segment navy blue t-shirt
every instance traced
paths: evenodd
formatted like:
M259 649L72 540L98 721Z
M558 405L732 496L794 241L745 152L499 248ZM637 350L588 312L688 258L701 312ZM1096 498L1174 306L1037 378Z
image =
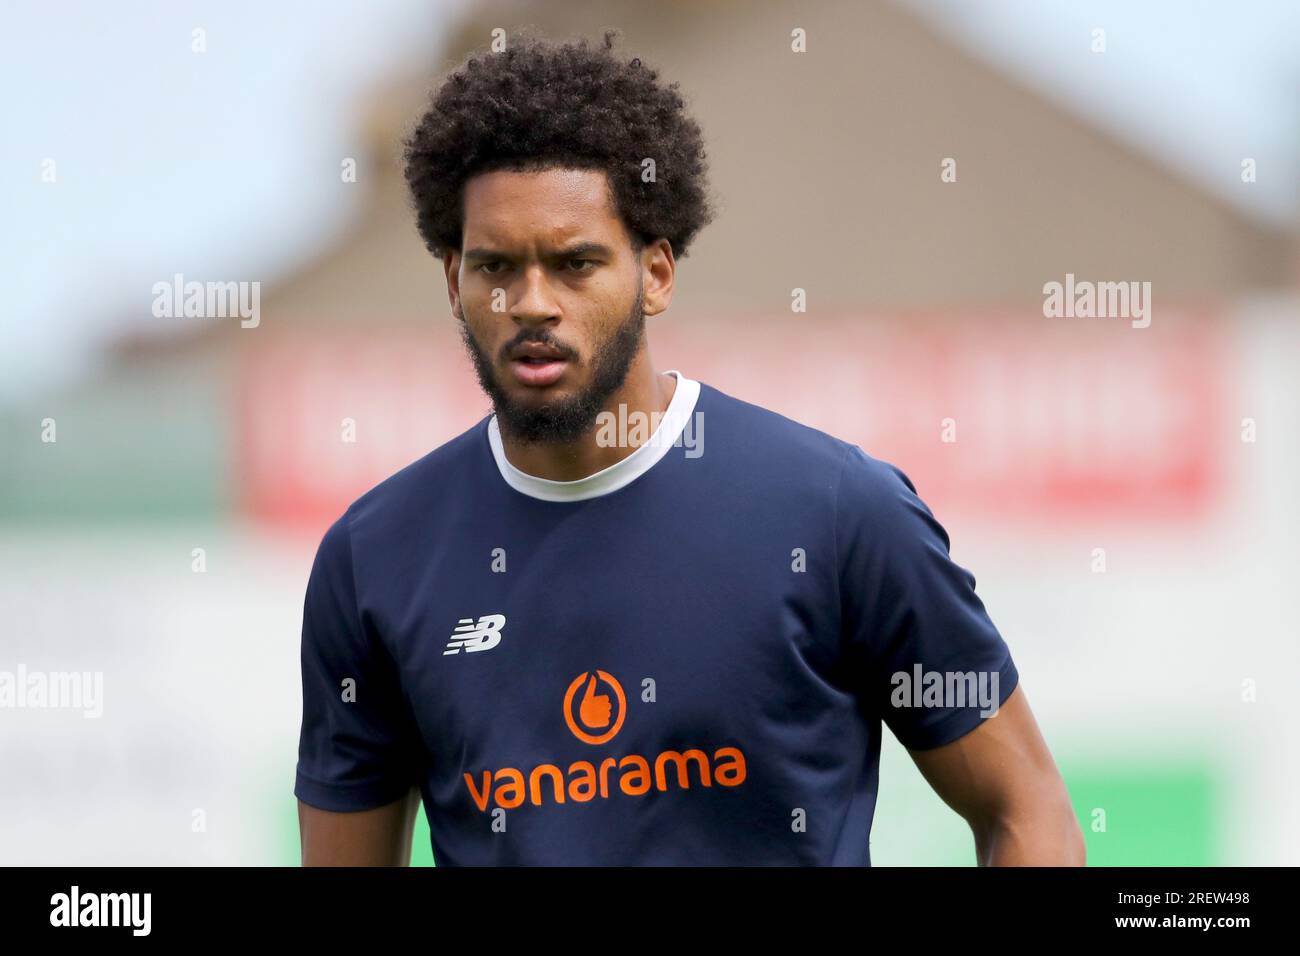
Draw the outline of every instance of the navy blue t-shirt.
M882 722L911 750L941 746L973 730L1012 693L1019 678L1007 647L975 594L973 576L950 559L948 537L902 472L851 444L673 372L678 382L663 421L646 423L632 455L578 482L555 482L524 474L506 460L492 415L389 478L356 500L323 536L307 586L302 633L303 712L295 795L307 804L334 812L383 806L420 787L436 865L661 865L870 864L869 837L876 800ZM623 423L603 422L605 440L618 440Z

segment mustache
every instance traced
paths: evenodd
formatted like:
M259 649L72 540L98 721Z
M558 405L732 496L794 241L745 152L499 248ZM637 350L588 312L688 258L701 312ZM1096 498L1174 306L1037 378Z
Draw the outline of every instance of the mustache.
M525 329L502 345L497 356L502 363L508 361L511 353L518 347L526 343L534 343L547 346L561 353L565 359L571 360L577 357L576 350L555 339L550 333L543 329L530 330Z

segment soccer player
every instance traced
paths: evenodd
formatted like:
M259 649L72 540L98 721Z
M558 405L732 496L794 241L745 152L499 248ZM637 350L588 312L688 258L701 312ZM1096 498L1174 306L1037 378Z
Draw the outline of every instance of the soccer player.
M639 60L619 61L607 33L603 45L516 40L507 51L470 59L444 82L406 145L406 173L423 239L444 268L451 308L494 414L361 495L323 535L307 586L302 635L303 714L295 785L305 865L407 864L417 798L423 801L437 865L542 864L868 865L883 721L940 797L971 824L979 864L1082 864L1083 839L1062 781L1028 707L1010 653L974 591L974 578L950 559L947 535L901 471L851 444L724 393L682 371L654 368L643 321L669 308L677 259L711 217L702 134L675 89Z

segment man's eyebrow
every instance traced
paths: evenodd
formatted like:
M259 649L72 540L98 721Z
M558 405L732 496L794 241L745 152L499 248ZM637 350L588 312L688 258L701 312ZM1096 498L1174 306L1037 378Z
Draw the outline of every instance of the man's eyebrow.
M479 260L498 259L505 258L504 254L486 247L476 247L462 252L462 260Z
M613 258L613 250L601 243L593 241L583 241L562 249L554 255L558 259L568 259L592 256L607 258Z
M552 254L551 258L559 260L587 257L613 258L613 251L607 245L594 241L583 241L561 249ZM511 256L502 251L486 247L475 247L465 251L462 255L462 259L467 261L510 260Z

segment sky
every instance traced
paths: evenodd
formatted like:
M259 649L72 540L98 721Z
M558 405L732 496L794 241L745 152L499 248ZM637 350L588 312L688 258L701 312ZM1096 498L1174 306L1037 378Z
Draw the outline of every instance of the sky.
M338 157L355 153L356 120L369 92L393 73L434 66L444 31L468 0L322 0L318 2L72 2L15 0L0 14L0 121L5 147L0 153L0 267L6 289L0 311L0 402L88 374L102 359L104 346L125 333L170 334L149 311L152 284L179 272L193 278L263 277L270 280L328 247L356 209L338 201ZM1245 0L1241 2L1004 0L899 0L972 52L1263 221L1294 230L1300 220L1300 6L1293 0ZM1240 188L1241 157L1257 158L1256 188ZM1106 30L1107 50L1099 56L1089 49L1094 28ZM204 30L206 52L193 50L195 28ZM55 182L43 182L52 161Z
M0 31L1 127L5 131L0 170L5 226L0 232L0 260L6 292L0 324L0 401L93 371L105 345L129 328L168 334L151 315L152 285L178 271L194 279L274 277L326 246L354 211L338 201L339 157L354 155L358 116L369 92L393 70L434 64L440 47L441 28L463 4L454 0L373 0L369 2L115 2L26 0L6 4ZM206 53L192 50L194 29L205 30ZM56 183L41 182L46 159L54 159Z
M902 0L901 5L915 12L972 53L1074 113L1147 154L1259 220L1295 232L1300 224L1300 3L1295 0L1008 0ZM1239 177L1243 156L1256 159L1257 182L1246 188ZM1105 53L1093 53L1093 30L1104 30Z

